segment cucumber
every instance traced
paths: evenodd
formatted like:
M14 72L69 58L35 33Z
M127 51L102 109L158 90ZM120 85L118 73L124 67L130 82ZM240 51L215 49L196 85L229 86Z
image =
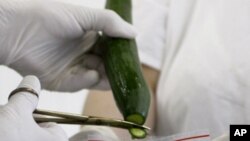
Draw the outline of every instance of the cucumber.
M101 44L104 48L103 53L103 57L105 68L106 73L108 77L111 88L117 105L125 120L138 124L142 125L145 123L150 105L150 100L151 98L150 91L143 76L139 59L137 50L137 46L135 40L116 38L109 37L104 35L101 40ZM119 14L122 18L128 22L132 23L132 5L131 0L107 0L106 8L114 11ZM134 128L129 130L133 138L144 138L147 132L141 129Z

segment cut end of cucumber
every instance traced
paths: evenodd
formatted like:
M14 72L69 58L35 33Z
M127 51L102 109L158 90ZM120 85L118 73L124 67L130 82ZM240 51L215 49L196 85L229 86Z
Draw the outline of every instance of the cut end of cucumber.
M145 120L143 116L138 114L132 114L134 115L130 115L126 117L126 119L127 121L135 123L140 125L144 124Z
M129 129L130 134L131 134L133 139L142 139L146 137L147 133L145 130L137 128L133 128Z

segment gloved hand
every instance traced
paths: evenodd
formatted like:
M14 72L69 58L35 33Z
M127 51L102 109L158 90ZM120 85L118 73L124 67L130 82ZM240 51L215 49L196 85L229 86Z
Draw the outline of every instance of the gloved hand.
M111 129L112 128L107 127L95 126L85 126L80 130L82 131L78 133L73 136L68 140L73 141L88 141L92 140L94 141L94 140L98 141L96 140L105 141L120 141L120 140L117 136Z
M0 139L3 141L66 141L68 140L64 131L60 127L53 123L45 123L38 125L34 120L32 114L37 105L38 101L37 97L27 92L20 92L10 97L9 102L5 105L0 107ZM40 91L40 82L36 77L32 76L26 76L22 81L18 87L27 87L35 90L39 95Z
M129 24L121 19L118 15L111 11L107 10L94 9L66 3L62 0L58 1L54 0L9 0L7 1L0 1L0 63L8 66L14 69L24 76L32 74L38 76L41 82L43 88L51 90L66 91L76 91L85 88L93 88L100 89L107 88L107 85L101 59L95 54L88 52L97 40L97 32L101 31L110 36L117 37L134 38L136 34L133 27Z

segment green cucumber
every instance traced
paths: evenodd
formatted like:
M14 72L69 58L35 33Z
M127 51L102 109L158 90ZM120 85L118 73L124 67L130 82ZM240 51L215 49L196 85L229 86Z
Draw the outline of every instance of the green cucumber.
M116 103L125 120L138 124L143 125L146 120L150 104L150 97L151 99L150 91L143 76L139 59L137 50L137 46L135 40L108 37L104 35L101 40L102 46L104 46L103 55L105 70L107 74ZM122 18L128 22L132 23L132 5L131 0L107 0L106 8L114 11L119 14ZM133 138L144 138L147 132L141 129L134 128L129 130Z
M132 138L141 139L145 138L147 136L147 132L145 130L137 128L132 128L130 129L129 130L129 131L132 136Z

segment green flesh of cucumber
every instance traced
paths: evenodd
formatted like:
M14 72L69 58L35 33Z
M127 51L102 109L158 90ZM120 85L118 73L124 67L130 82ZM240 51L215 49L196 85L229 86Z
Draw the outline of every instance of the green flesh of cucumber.
M104 35L101 40L101 46L104 46L103 55L105 70L107 74L116 103L125 120L138 124L143 125L145 122L148 112L150 104L150 91L146 83L142 74L140 62L138 56L137 48L135 40L108 37ZM114 11L119 14L122 18L128 22L132 23L132 7L131 0L107 0L106 8ZM133 138L142 138L146 137L147 132L144 130L136 128L133 128L129 130Z
M130 135L131 133L133 140L134 138L137 139L142 139L146 137L147 136L147 132L145 130L137 128L131 128L130 130L129 128Z

